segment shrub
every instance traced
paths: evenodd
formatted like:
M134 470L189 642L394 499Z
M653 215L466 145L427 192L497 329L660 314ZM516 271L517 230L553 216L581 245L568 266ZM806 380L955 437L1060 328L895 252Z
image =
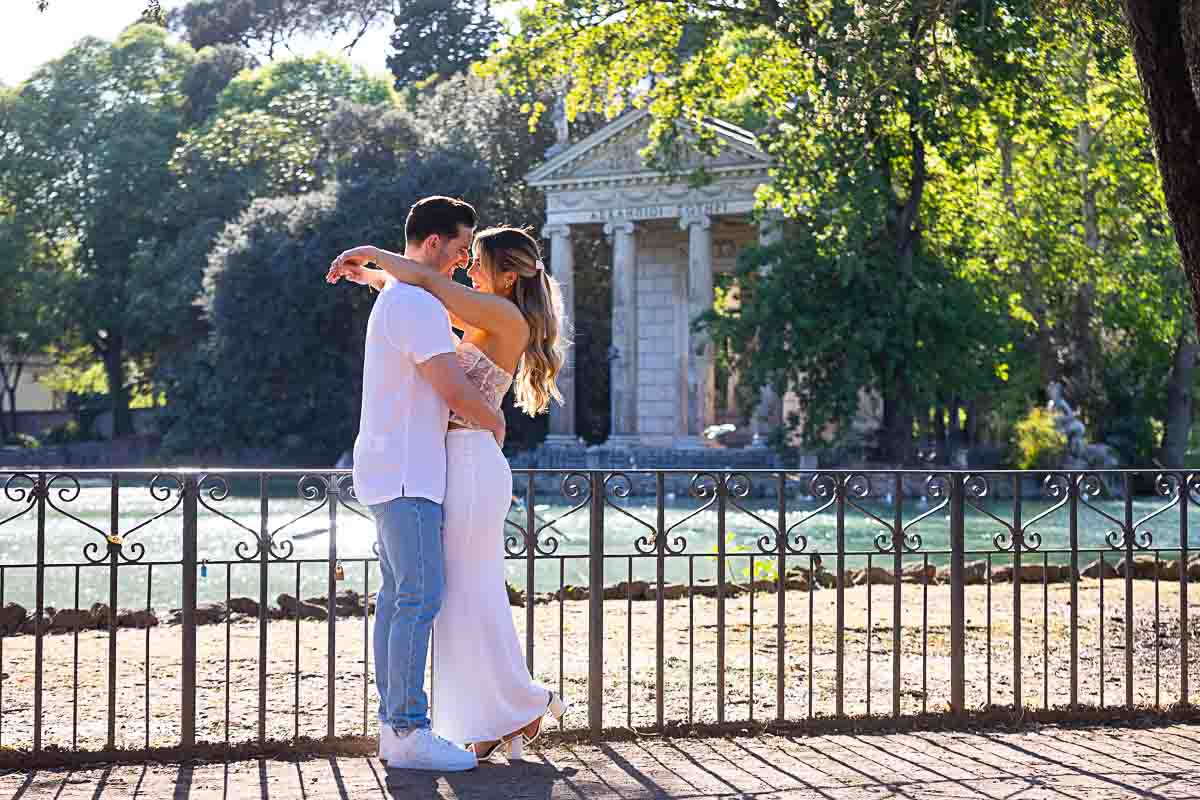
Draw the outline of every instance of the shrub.
M1067 445L1067 437L1055 427L1053 415L1041 407L1034 407L1014 428L1013 441L1015 466L1020 469L1051 469L1059 466Z
M56 445L73 443L86 440L88 438L77 420L69 420L46 430L43 434L43 443Z
M8 435L5 440L5 445L14 446L26 449L37 449L42 445L37 438L26 434L18 433Z

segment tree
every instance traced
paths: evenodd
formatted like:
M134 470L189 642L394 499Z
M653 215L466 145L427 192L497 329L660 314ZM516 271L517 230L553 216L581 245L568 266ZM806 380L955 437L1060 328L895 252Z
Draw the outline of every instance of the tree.
M433 79L443 79L467 71L471 65L485 58L500 32L500 25L491 13L490 0L405 0L395 14L396 29L390 40L394 51L386 63L396 79L397 88L418 86Z
M142 25L128 28L114 44L85 38L61 58L40 67L7 104L0 150L0 194L11 202L18 220L52 244L60 259L56 297L64 338L89 346L106 367L116 436L130 435L128 361L143 359L174 334L194 295L199 272L177 274L159 256L164 243L173 242L184 220L175 211L176 183L167 165L185 120L186 102L177 87L193 60L191 48L171 44L162 28Z
M188 100L187 128L192 129L203 125L217 112L220 96L229 84L242 72L257 66L257 62L250 52L234 45L222 44L198 50L195 61L183 79L180 90Z
M515 91L527 90L554 82L565 82L568 115L588 110L614 114L631 104L650 107L660 155L669 163L672 141L685 134L707 141L702 119L739 113L760 123L759 138L777 162L773 185L763 199L808 229L798 239L828 242L819 258L830 259L844 287L856 286L859 274L869 271L899 299L944 289L954 295L955 265L926 247L930 194L976 147L972 129L983 82L1013 79L1003 53L1028 45L1027 18L1009 20L979 32L978 7L955 16L934 10L944 4L910 3L899 7L838 1L818 9L763 1L719 6L698 2L544 1L521 15L521 34L512 38L490 64ZM883 397L884 456L901 464L913 458L913 426L935 381L918 367L929 362L909 359L922 347L915 303L890 302L881 307L859 307L884 323L867 360L875 372L866 383ZM821 339L807 346L835 348L841 343ZM843 396L858 392L846 372ZM935 264L943 276L932 280ZM544 106L532 106L535 118Z
M54 329L46 300L47 276L37 256L37 250L29 235L14 219L11 211L5 210L0 216L0 296L5 300L0 306L0 391L0 440L17 431L16 393L30 358L43 351L52 338ZM8 409L7 420L2 416L6 404Z
M1200 130L1200 89L1195 76L1200 75L1200 5L1182 0L1122 0L1130 36L1131 48L1138 70L1154 140L1165 200L1180 253L1182 265L1190 286L1195 324L1200 331L1200 161L1196 157L1195 131Z
M361 287L330 287L322 281L320 265L351 244L370 241L393 247L402 246L405 209L422 196L440 191L477 200L489 192L487 173L479 166L451 156L429 153L408 157L402 152L376 170L362 170L350 181L301 196L258 200L220 235L209 259L202 303L213 333L209 343L186 368L178 370L172 382L166 446L176 451L211 452L214 442L220 446L269 448L280 457L309 463L309 459L335 460L354 438L360 409L362 337L373 296Z
M387 82L369 77L344 59L321 55L279 61L230 81L216 100L216 110L202 127L184 132L170 163L190 201L203 215L232 221L254 198L304 193L321 187L332 175L333 165L329 157L332 139L323 138L327 120L341 102L390 107L395 99Z
M393 0L192 0L181 8L173 10L166 17L171 30L183 35L196 50L214 45L235 45L260 53L269 60L274 59L278 51L297 39L306 36L336 37L345 34L351 38L345 49L348 53L371 28L392 21Z
M147 23L165 26L166 22L166 16L161 6L161 0L146 0L146 4L141 15L141 21ZM51 0L34 0L39 11L44 12L49 8Z

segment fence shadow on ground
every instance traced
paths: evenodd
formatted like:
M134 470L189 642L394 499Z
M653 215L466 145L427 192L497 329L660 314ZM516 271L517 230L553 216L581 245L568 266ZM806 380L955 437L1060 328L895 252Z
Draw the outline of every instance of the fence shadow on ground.
M556 744L513 765L489 764L469 773L450 775L385 770L377 760L365 755L257 758L240 761L205 763L117 765L0 774L0 796L24 800L43 797L171 797L181 800L217 798L382 798L469 800L605 800L647 798L702 800L736 797L842 800L879 797L995 799L1029 794L1066 800L1092 795L1160 800L1195 797L1200 783L1200 726L1172 724L1157 726L1028 727L1004 731L752 736L717 738L647 738L598 744Z

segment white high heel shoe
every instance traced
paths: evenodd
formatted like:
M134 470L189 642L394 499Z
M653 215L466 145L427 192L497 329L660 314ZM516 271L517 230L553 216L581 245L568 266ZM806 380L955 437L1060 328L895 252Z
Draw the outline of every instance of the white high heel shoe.
M468 747L474 753L479 762L491 760L496 753L502 752L509 761L523 758L523 751L524 737L520 733L509 738L496 741L488 749L482 750L475 742Z
M515 738L524 738L526 744L530 744L536 741L540 736L542 732L542 723L547 715L552 717L560 724L568 708L567 704L555 692L550 692L550 697L545 714L536 720L536 728L532 736L524 735Z

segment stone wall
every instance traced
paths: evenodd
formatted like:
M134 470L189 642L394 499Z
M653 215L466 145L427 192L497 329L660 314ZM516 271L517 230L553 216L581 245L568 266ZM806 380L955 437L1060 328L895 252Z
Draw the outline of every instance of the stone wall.
M511 469L592 470L620 471L647 470L681 470L665 476L664 491L681 496L687 495L694 475L699 472L735 470L812 468L810 464L802 464L799 456L782 457L776 451L766 448L724 448L678 449L666 447L611 448L604 446L581 448L544 446L509 457ZM535 475L535 490L546 498L560 496L563 474ZM657 492L654 474L630 474L628 486L632 494L652 497ZM774 497L775 483L766 477L753 480L755 494ZM514 492L519 495L525 491L526 477L519 475L514 479Z
M686 308L687 234L672 221L645 224L639 229L637 246L638 382L638 431L643 442L649 445L667 446L679 435L684 409L680 376L680 364L684 342L681 335L687 323Z
M85 442L56 446L46 446L36 449L0 448L0 468L136 468L152 463L159 450L159 440L154 437L135 437L114 441Z

